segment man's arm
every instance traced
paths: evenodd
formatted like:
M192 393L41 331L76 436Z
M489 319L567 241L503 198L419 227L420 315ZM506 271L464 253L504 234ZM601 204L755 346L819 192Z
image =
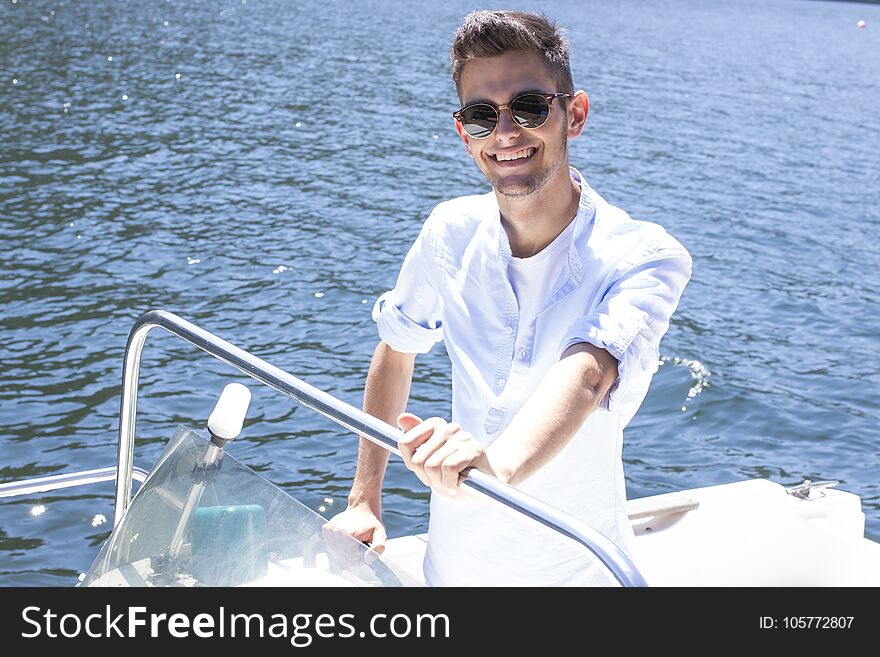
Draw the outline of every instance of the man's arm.
M618 361L605 350L588 343L578 343L568 348L557 363L553 365L504 431L486 450L488 460L497 477L503 481L515 485L528 478L560 452L604 399L618 376Z
M486 449L469 434L456 425L435 417L423 422L407 413L400 423L403 429L409 429L399 444L404 461L421 479L435 491L452 496L456 496L463 469L474 467L494 475L501 480L514 485L526 479L558 454L572 438L590 414L597 408L618 377L618 361L605 350L588 343L577 343L566 349L559 361L550 368L538 386L517 413L506 430Z
M399 415L404 411L409 397L415 358L415 354L394 351L385 341L380 341L374 353L367 378L364 396L364 411L394 426ZM377 516L381 516L381 496L382 484L389 457L388 450L361 436L356 473L348 501L349 506L367 505Z
M381 494L383 480L389 457L389 451L361 436L359 447L357 468L346 510L331 518L331 524L360 541L367 543L378 553L383 553L386 535L381 518ZM364 399L364 411L391 424L395 424L396 419L404 409L408 400L415 358L415 354L396 351L381 340L374 353L367 378ZM350 546L347 540L336 541L339 554L345 554ZM334 543L334 532L326 527L325 538Z

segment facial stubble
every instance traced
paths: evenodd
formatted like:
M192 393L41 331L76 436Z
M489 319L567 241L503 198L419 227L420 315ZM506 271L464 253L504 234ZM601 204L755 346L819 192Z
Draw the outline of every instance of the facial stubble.
M484 172L497 193L510 197L525 197L537 192L550 180L556 175L565 162L568 150L567 127L567 122L563 121L561 136L563 145L558 158L548 166L537 172L524 182L510 181L495 175L490 171Z

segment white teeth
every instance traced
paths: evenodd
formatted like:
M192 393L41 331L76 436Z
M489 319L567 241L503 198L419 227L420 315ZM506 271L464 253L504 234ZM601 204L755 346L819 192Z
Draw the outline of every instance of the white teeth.
M496 159L500 161L505 161L514 160L531 156L535 150L532 146L512 153L499 153L495 154Z

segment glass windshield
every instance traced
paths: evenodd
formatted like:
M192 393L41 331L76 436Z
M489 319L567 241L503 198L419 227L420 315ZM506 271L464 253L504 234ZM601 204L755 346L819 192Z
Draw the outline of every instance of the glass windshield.
M330 525L325 519L229 455L212 446L207 438L190 428L179 428L87 573L82 586L400 586L404 575L360 542Z

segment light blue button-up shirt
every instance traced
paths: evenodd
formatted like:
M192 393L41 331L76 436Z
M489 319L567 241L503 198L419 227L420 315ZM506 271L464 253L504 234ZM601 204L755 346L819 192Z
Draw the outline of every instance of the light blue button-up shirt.
M571 176L582 188L565 266L538 314L520 323L518 304L506 271L512 255L494 193L457 198L437 205L404 260L395 288L379 297L372 312L382 339L397 352L424 353L442 339L452 362L452 419L486 446L497 438L546 373L569 346L585 341L607 350L618 360L618 378L605 400L558 455L518 487L586 521L631 553L632 532L624 507L626 498L621 456L623 430L641 405L659 361L659 344L691 273L691 259L685 248L657 224L631 219L624 211L605 202L572 167ZM572 549L471 499L432 496L425 581L435 585L502 584L591 584L606 580Z

